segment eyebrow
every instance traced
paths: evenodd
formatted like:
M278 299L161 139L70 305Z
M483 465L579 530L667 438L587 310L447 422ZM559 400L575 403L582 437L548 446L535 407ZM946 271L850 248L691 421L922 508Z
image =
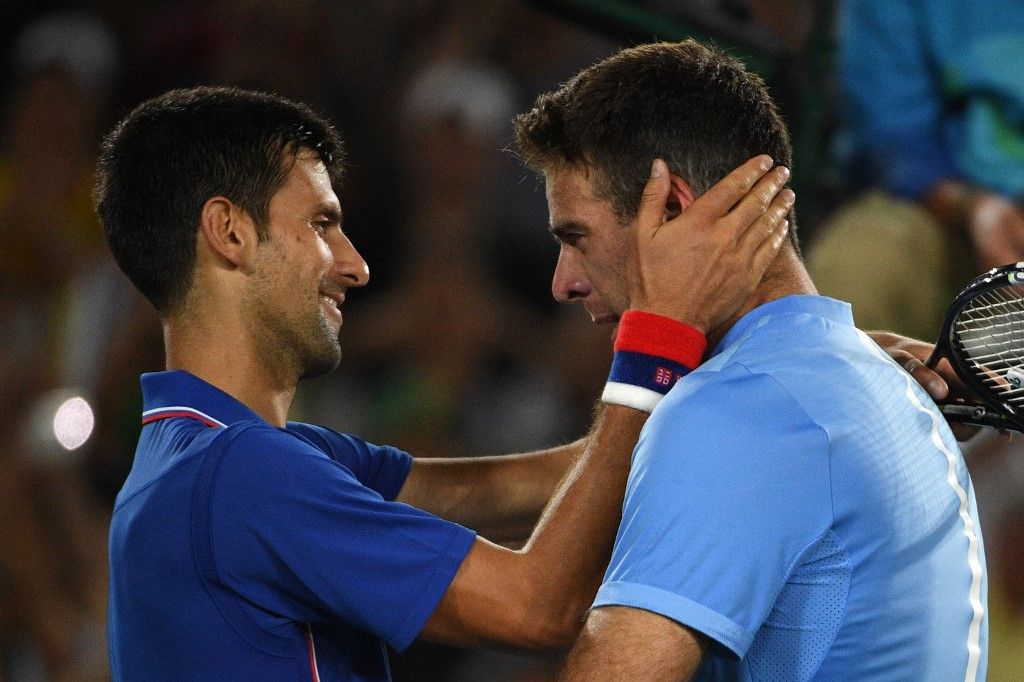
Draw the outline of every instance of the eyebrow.
M324 203L319 205L315 208L315 215L323 215L332 222L341 223L343 215L341 209L336 205Z
M549 225L549 231L555 238L562 239L568 232L580 232L585 233L589 232L588 226L583 223L576 220L566 220L555 224Z

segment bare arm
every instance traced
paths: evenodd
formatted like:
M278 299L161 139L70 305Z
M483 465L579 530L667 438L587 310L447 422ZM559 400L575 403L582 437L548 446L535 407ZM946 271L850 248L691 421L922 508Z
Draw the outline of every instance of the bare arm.
M505 544L525 541L530 535L561 481L584 451L586 439L582 438L569 444L537 452L493 457L416 459L397 499L472 529L492 541Z
M606 406L593 429L588 447L551 503L525 548L514 552L480 539L470 552L422 633L424 637L473 646L513 645L534 649L567 648L593 598L612 546L619 518L630 455L647 414L631 408L612 405Z
M608 405L599 413L582 455L556 493L524 549L512 551L478 538L422 632L424 637L466 645L501 645L543 649L568 647L591 601L608 559L619 520L631 453L647 414L629 407ZM655 232L663 237L678 228L677 242L658 243L659 252L677 249L677 258L662 258L666 273L644 270L645 281L630 277L632 300L655 301L648 310L700 325L700 332L732 315L747 298L784 241L784 219L792 198L780 193L787 176L776 172L766 173L762 156L743 165L672 221L665 222L669 184L667 169L656 164L633 228L638 254L650 249ZM663 288L685 293L689 300L667 299L645 291L636 296L632 285Z
M558 679L567 682L581 682L598 679L612 682L642 679L651 682L690 680L700 663L707 643L705 637L674 621L652 612L621 606L609 606L595 609L590 613L583 631L574 646Z

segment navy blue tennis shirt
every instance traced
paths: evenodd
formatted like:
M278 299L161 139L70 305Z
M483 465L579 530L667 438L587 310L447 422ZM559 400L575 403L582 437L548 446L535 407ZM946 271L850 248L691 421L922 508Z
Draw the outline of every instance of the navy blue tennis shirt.
M474 532L394 500L408 475L413 458L396 448L376 446L326 428L291 422L284 428L273 427L237 400L185 371L143 374L144 425L131 471L116 500L110 534L110 586L109 639L114 680L387 680L389 676L384 642L401 651L415 639L439 601L476 538Z

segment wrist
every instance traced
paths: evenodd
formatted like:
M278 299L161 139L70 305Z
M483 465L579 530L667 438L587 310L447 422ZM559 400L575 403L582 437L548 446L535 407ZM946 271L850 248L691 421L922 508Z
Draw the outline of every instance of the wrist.
M705 335L691 326L673 319L637 310L628 310L621 316L614 346L615 352L609 377L602 398L604 402L623 405L650 412L677 381L699 365L707 345Z
M998 236L1003 227L1004 223L1013 210L1013 203L1001 196L989 193L980 193L973 205L968 223L968 234L976 249L983 249L985 245L992 243Z
M960 180L948 179L938 183L924 196L924 204L930 211L947 229L954 231L962 231L969 228L979 199L983 197L985 193L975 187Z

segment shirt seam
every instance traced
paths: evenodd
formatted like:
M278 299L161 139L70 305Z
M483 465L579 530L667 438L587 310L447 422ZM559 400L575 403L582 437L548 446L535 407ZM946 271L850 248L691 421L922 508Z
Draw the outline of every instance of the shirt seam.
M836 517L835 510L835 501L831 439L827 430L815 419L809 413L800 400L791 393L787 387L780 382L769 372L752 370L743 360L733 360L735 364L741 367L753 377L761 377L768 380L800 411L807 423L813 426L815 431L821 439L821 447L826 459L828 478L829 506L829 530L834 526Z
M115 504L113 511L117 511L123 507L139 495L184 465L191 462L197 458L203 457L208 450L223 433L218 433L211 441L209 445L199 451L192 454L176 462L168 468L127 497L121 500ZM198 425L196 427L197 433L183 450L191 447L197 438L210 428L216 428L220 431L224 431L218 427L209 427ZM187 420L193 423L194 420Z
M457 559L452 553L453 544L462 536L463 527L457 525L453 525L448 539L442 551L438 553L437 561L429 575L423 582L423 589L427 590L433 584L439 572L446 564L448 560L457 562L459 567L465 559L465 554L461 559ZM388 635L385 639L390 642L394 641L398 635L405 631L413 620L422 610L414 608L407 613L405 617ZM428 621L454 579L454 574L453 577L434 603L430 613L427 617ZM414 633L414 640L418 633Z
M206 456L215 456L218 460L211 465L214 469L209 478L209 493L205 502L207 509L207 515L205 531L213 570L217 579L235 595L239 596L224 577L213 541L212 522L213 490L219 475L219 471L230 446L242 433L252 428L268 425L252 422L236 430L226 441L216 453L207 451ZM191 531L193 535L192 542L193 559L205 591L217 610L235 633L244 641L257 650L277 658L286 659L295 658L295 654L287 651L272 651L260 643L254 642L250 636L239 628L232 616L224 611L219 599L215 595L215 586L211 585L207 572L203 569L194 544L198 541L194 534L201 531L193 526ZM244 618L262 633L284 644L291 644L291 638L267 629L255 619L240 605L239 611ZM193 495L198 497L201 493L198 481ZM193 510L198 502L197 498L193 504Z
M780 382L773 376L765 372L754 372L742 361L736 359L735 363L752 375L760 375L770 380L804 416L814 427L823 440L823 450L826 455L829 491L829 509L830 513L829 526L813 540L805 545L794 557L786 571L785 576L787 581L794 571L801 556L814 544L821 541L824 537L830 533L839 541L839 537L834 530L836 516L835 511L835 500L833 463L831 443L828 432L817 420L813 419L801 402ZM842 615L840 624L830 638L828 648L832 647L848 612L850 595L849 582L852 578L852 561L845 543L841 543L844 556L851 564L847 587L844 591ZM816 667L816 672L820 670L825 658Z

